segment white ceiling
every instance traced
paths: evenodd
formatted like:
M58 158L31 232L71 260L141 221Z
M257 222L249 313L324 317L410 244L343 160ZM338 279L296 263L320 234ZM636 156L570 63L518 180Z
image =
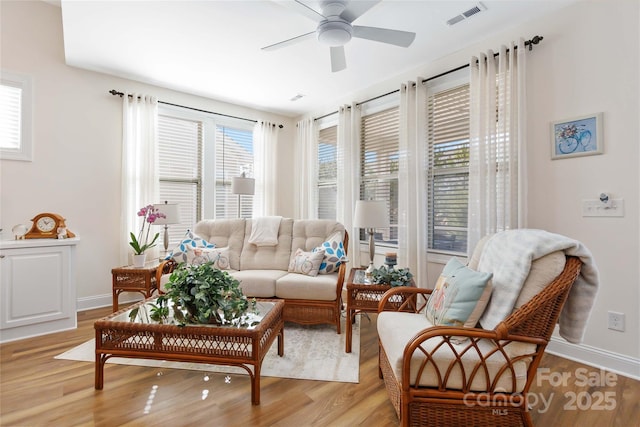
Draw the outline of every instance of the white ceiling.
M329 47L312 39L272 52L261 51L262 47L315 30L316 23L281 1L259 0L157 1L61 0L66 61L70 65L289 116L294 116L318 110L330 100L337 100L453 52L504 29L553 11L575 0L483 0L486 10L453 26L447 26L445 21L477 5L477 1L451 0L383 0L354 21L354 25L372 26L415 32L417 37L408 49L372 41L354 38L345 46L347 69L336 73L330 71ZM308 5L320 12L318 1L303 0ZM290 101L297 94L305 95L300 100Z

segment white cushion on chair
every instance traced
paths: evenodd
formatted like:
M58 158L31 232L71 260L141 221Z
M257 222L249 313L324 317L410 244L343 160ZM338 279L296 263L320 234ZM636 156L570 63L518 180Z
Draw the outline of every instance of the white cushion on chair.
M380 340L397 380L402 382L402 365L404 349L407 344L418 332L432 326L425 316L421 314L398 312L380 312L377 319L377 327ZM527 370L532 358L527 357L513 364L516 378L516 390L513 390L511 372L507 368L498 381L496 390L503 390L507 392L521 392L525 387ZM445 373L454 357L452 350L446 344L433 356L440 372ZM487 364L490 381L494 381L500 370L505 364L505 357L499 352L489 356ZM417 382L419 386L432 387L438 387L438 381L436 372L432 364L428 364ZM505 349L508 357L527 354L535 350L535 344L510 343ZM446 385L448 389L462 389L464 383L461 368L457 365L453 369ZM480 359L478 354L474 351L468 351L462 358L465 373L468 377ZM415 352L411 362L411 386L416 384L416 376L421 364L427 359L422 352ZM483 373L479 372L474 379L471 386L471 390L478 391L486 391L488 387ZM478 346L483 355L487 355L496 348L490 340L479 340ZM437 337L426 341L421 345L430 351L443 341ZM458 352L464 350L470 341L455 346Z

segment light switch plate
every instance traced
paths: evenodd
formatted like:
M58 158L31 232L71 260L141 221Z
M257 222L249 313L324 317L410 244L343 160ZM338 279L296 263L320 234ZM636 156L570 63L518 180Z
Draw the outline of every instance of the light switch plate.
M600 200L595 199L591 200L582 200L582 217L624 217L624 199L613 199L610 207L606 207Z

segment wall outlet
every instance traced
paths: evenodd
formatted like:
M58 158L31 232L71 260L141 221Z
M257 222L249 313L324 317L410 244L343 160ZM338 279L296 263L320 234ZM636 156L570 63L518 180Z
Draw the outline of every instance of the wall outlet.
M625 314L621 313L609 311L608 314L608 329L620 331L625 331Z

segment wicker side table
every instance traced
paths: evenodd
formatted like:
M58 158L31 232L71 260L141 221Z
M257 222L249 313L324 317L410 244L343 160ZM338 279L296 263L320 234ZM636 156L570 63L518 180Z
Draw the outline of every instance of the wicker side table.
M380 284L373 284L365 281L364 276L364 268L352 268L346 285L347 293L346 316L346 340L345 351L349 354L352 350L352 326L357 314L366 312L377 313L379 303L384 293L392 287L390 285ZM405 298L403 295L390 301L384 306L389 308L400 305L404 302ZM415 287L415 283L412 278L410 286Z
M145 298L149 298L157 288L156 279L156 271L159 263L155 261L145 263L144 267L124 266L112 269L113 312L118 311L118 301L119 295L123 292L137 292L142 294Z

